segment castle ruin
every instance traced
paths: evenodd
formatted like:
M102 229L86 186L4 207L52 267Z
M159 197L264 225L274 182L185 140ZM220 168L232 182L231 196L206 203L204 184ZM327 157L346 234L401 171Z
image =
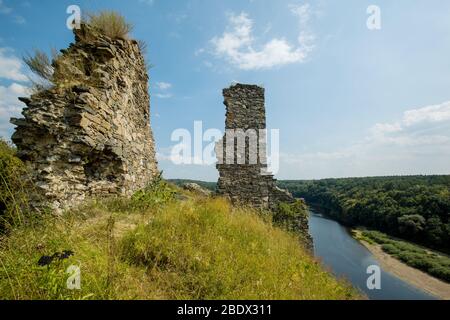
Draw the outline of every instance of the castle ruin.
M53 209L61 209L80 204L87 196L130 195L135 191L144 187L158 174L153 137L150 125L150 103L148 91L148 78L146 65L137 41L125 39L112 39L83 24L81 29L75 31L75 41L67 50L61 50L62 55L54 61L54 77L59 80L53 87L34 94L29 98L20 98L26 105L22 113L23 119L10 119L17 127L12 139L18 150L18 156L30 167L35 184L44 195Z
M277 187L275 178L267 171L266 140L266 134L265 93L264 88L254 85L235 84L228 88L223 90L224 102L226 109L225 134L223 139L216 144L216 152L218 159L217 168L219 172L218 192L230 198L233 203L248 205L261 209L275 209L280 202L291 202L295 201L290 193ZM241 143L237 140L241 139Z

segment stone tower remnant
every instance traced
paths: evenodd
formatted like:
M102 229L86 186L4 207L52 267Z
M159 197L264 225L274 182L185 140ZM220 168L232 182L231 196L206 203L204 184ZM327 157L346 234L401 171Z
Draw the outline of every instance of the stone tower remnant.
M35 185L41 190L50 206L56 209L62 209L81 203L87 196L128 195L150 183L158 173L154 147L154 141L150 125L150 100L148 92L148 77L145 62L138 44L135 40L121 39L112 39L83 24L81 29L75 31L75 43L65 50L61 50L62 56L54 61L54 76L60 81L51 88L34 94L29 98L20 98L26 105L22 113L24 118L11 120L17 127L12 139L17 147L19 157L29 165Z
M291 202L295 201L290 193L277 187L273 175L267 172L265 96L264 88L254 85L235 84L228 88L223 90L224 102L226 109L225 134L223 139L217 143L216 148L218 159L217 168L219 172L218 192L229 197L233 203L239 203L262 209L275 209L280 202ZM241 143L239 143L239 133L241 137Z

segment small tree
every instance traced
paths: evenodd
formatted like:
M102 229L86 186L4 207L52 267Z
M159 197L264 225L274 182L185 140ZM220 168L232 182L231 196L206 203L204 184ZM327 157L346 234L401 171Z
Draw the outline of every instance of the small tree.
M399 229L401 233L402 233L408 236L413 236L423 231L425 223L425 218L422 216L418 214L413 214L415 215L405 215L398 218Z

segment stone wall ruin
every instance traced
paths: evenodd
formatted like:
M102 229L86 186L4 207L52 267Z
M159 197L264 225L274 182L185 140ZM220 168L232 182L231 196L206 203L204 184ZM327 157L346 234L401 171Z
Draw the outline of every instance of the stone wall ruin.
M225 134L222 140L217 143L216 150L218 161L217 168L219 172L218 192L229 197L233 203L246 204L261 209L274 209L281 202L291 202L295 201L290 193L277 187L276 181L267 169L265 129L266 131L265 98L264 88L254 85L237 84L223 90L224 102L226 109ZM227 132L234 131L248 132L250 128L257 136L251 137L247 135L244 148L239 147L237 138L230 136L230 145L235 147L227 149ZM227 162L227 155L233 152L231 164Z
M216 166L219 172L218 193L228 197L233 204L250 206L259 209L276 211L280 203L292 203L296 200L288 191L278 188L273 175L268 172L266 142L266 134L265 93L264 88L254 85L235 84L228 88L223 90L224 102L226 108L225 135L216 145L216 151L218 162ZM305 245L310 251L313 247L312 239L309 233L308 220L306 215L301 214L296 219L294 228L301 235ZM236 136L237 130L245 137L239 142ZM245 134L253 131L253 137ZM229 135L232 131L235 135Z
M148 78L146 65L138 44L135 40L121 39L112 39L83 24L81 29L75 31L75 43L71 44L54 63L54 77L59 80L53 87L34 94L29 98L20 98L26 105L22 113L23 119L10 119L17 126L12 138L18 149L18 156L31 167L32 177L36 185L54 209L60 209L74 206L90 196L121 195L130 195L135 191L144 187L158 174L153 137L150 125L150 100L148 92Z

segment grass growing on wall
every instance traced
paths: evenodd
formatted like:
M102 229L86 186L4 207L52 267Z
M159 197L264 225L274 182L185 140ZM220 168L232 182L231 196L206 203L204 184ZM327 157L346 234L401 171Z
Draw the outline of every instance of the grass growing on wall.
M118 198L93 202L61 216L45 215L33 227L24 225L16 228L6 237L0 240L0 297L4 299L344 299L360 298L358 293L346 283L337 280L306 252L295 235L273 226L269 218L249 209L233 209L226 200L219 198L206 198L182 192L169 184L162 181L131 199ZM68 290L65 285L69 275L65 272L70 265L79 266L81 271L81 290ZM69 249L75 253L67 259L55 261L47 266L37 266L40 257Z
M96 29L101 33L113 39L127 39L129 34L133 29L133 25L127 22L124 16L117 12L109 10L105 10L97 13L88 14L87 18L85 22Z
M23 56L23 60L35 76L29 79L32 83L32 93L38 93L53 87L67 87L79 84L86 84L86 63L82 60L75 60L65 61L63 55L55 49L51 49L51 56L39 49L35 49L32 53L27 53ZM97 32L114 40L119 39L129 39L129 34L133 28L132 24L128 23L123 15L118 12L107 10L87 14L84 19L83 23L87 24L97 31ZM137 43L143 55L145 55L146 45L142 40ZM95 86L95 79L90 79L90 85ZM54 69L57 64L57 70Z

